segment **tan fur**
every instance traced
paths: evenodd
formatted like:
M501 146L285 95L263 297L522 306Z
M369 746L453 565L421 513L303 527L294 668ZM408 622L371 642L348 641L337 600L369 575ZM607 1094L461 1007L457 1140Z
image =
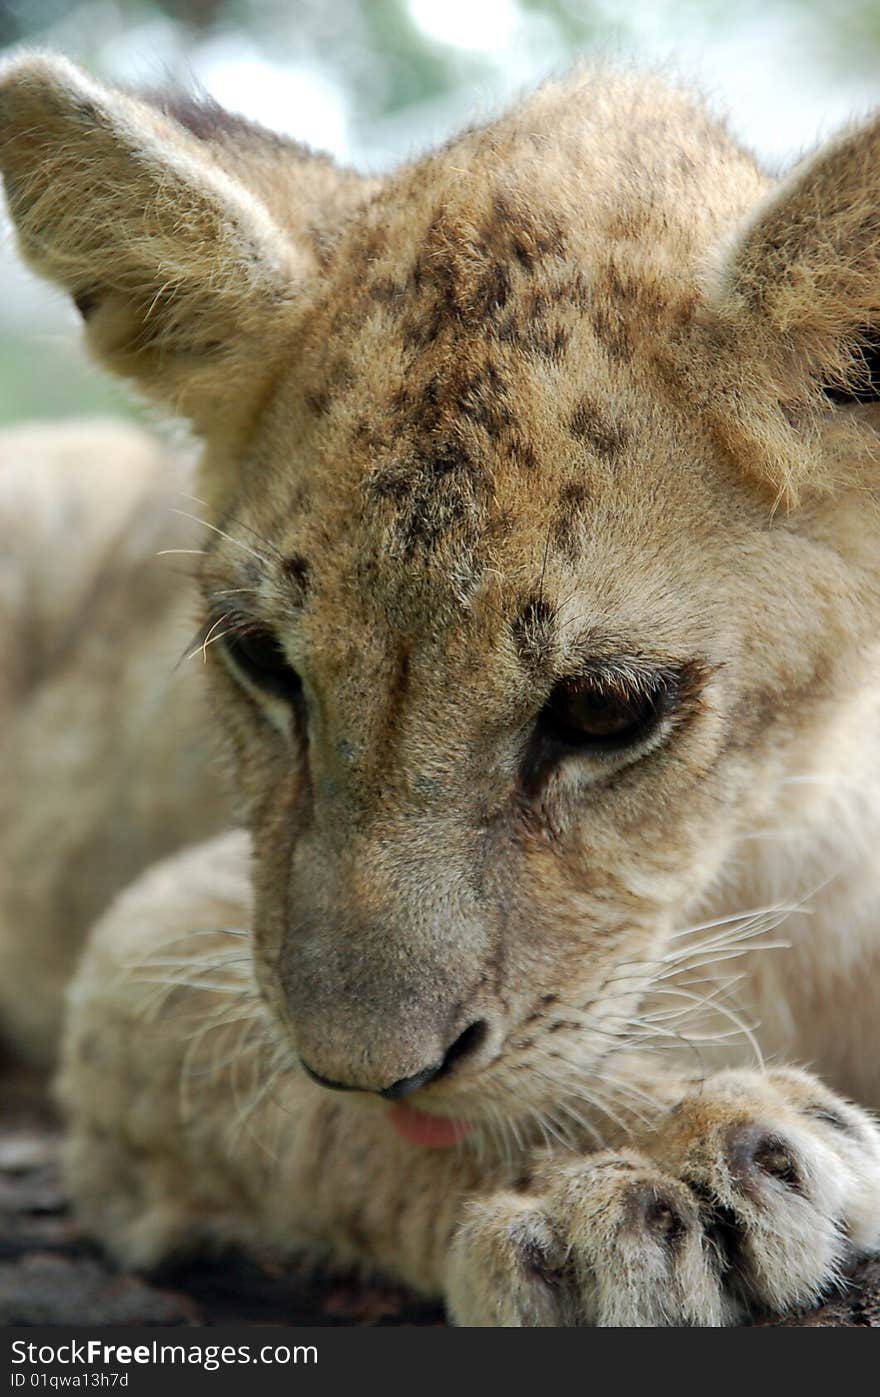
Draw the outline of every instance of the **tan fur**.
M880 1242L880 1142L865 1108L880 1104L878 884L871 853L879 820L877 406L835 403L829 393L866 390L878 291L876 126L847 135L775 187L691 98L643 75L585 74L541 89L508 115L376 184L212 109L106 91L55 58L23 58L0 81L0 160L23 254L79 300L92 348L113 368L192 420L205 445L196 492L209 503L198 589L205 663L248 834L227 834L155 866L119 895L96 927L71 989L60 1089L71 1124L69 1166L86 1224L127 1264L144 1265L209 1238L381 1267L447 1302L460 1323L720 1324L810 1300L853 1253ZM224 825L228 807L155 765L124 779L126 800L167 801L168 823L119 874L91 882L89 913L64 926L58 892L79 887L72 849L48 840L43 770L55 771L58 721L13 690L2 786L25 793L13 886L1 931L12 984L33 983L47 1006L41 1035L3 1007L14 1033L46 1051L68 948L41 989L14 937L31 920L69 948L102 903L149 862ZM559 679L589 670L627 686L674 674L678 704L644 750L614 758L548 754L534 724ZM145 726L114 670L93 664L78 584L69 589L79 635L63 678L94 770L93 732L119 723L124 748ZM416 1094L413 1104L475 1125L458 1151L418 1151L395 1138L375 1094L440 1062L453 1043L465 1044L452 1067ZM139 684L168 678L167 646L189 594L167 584L113 648ZM294 703L262 693L229 648L257 630L274 636L304 685ZM8 585L14 675L30 653L16 578L42 564L40 495ZM76 827L99 850L116 823L106 767ZM204 726L194 699L153 737L168 758ZM809 1062L830 1085L795 1070L746 1066L760 1049L775 1061ZM100 604L136 595L131 574L114 575ZM340 1097L305 1079L300 1064L354 1092ZM46 586L40 625L57 628L55 590ZM87 556L102 559L107 540L97 523ZM51 808L72 806L62 781Z

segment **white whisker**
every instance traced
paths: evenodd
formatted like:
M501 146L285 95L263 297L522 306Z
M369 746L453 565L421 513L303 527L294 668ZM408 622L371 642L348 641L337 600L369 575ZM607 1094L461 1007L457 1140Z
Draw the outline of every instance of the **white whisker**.
M248 554L267 567L269 566L269 559L222 529L206 520L183 510L171 507L169 511L203 526Z

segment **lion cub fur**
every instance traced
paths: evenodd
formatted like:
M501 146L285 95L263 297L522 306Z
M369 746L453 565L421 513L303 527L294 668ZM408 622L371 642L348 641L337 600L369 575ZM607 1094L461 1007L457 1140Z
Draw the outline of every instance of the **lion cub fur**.
M147 1266L184 1247L227 1240L379 1268L445 1300L460 1324L719 1324L808 1302L834 1280L848 1257L880 1242L880 1140L869 1109L880 1104L880 779L880 409L873 361L880 324L880 120L852 128L776 182L689 95L650 75L584 71L541 88L504 116L381 178L365 178L204 102L112 90L55 56L24 55L0 72L0 168L23 257L72 296L96 357L192 426L203 447L195 482L139 429L103 424L9 429L0 440L2 712L0 1008L8 1036L37 1061L51 1062L65 1017L59 1090L69 1122L68 1168L83 1222L126 1265ZM538 743L538 717L560 681L589 671L631 685L673 675L675 709L644 749L603 759ZM459 1048L412 1104L472 1124L457 1150L422 1150L397 1139L379 1096L445 1058ZM236 643L268 642L287 695L243 671Z

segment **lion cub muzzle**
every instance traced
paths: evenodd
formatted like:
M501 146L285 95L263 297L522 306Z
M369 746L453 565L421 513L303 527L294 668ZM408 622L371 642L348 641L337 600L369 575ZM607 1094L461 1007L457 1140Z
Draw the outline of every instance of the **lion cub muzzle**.
M396 1101L486 1064L498 1049L502 1015L491 989L491 938L483 919L434 869L433 877L404 878L402 863L382 870L380 854L365 855L345 872L327 856L302 848L294 856L286 925L281 932L275 983L270 990L304 1067L312 1078L328 1088L372 1092Z
M427 1087L451 1079L467 1065L472 1071L491 1056L492 1027L491 1010L483 997L467 993L465 979L458 983L431 960L419 962L419 957L389 935L382 955L355 943L340 947L320 937L323 949L318 952L315 940L285 945L279 965L284 1017L289 1025L301 1064L310 1077L325 1088L375 1093L387 1100L401 1100Z

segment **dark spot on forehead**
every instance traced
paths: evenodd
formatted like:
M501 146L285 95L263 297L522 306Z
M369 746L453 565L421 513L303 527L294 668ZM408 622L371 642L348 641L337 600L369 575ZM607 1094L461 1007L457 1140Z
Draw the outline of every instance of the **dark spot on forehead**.
M485 430L490 437L497 437L512 423L513 414L509 401L509 389L497 366L488 361L481 369L465 377L460 386L454 401L454 407L460 415Z
M296 604L302 604L305 600L310 587L310 569L308 563L301 556L293 554L284 559L281 566L283 575L290 588L292 597Z
M623 424L612 421L594 401L585 397L578 405L569 422L569 431L601 457L608 458L615 457L625 445L629 436L628 428Z
M450 534L477 536L485 511L486 481L480 466L462 441L453 434L435 439L427 435L404 453L397 462L370 473L363 484L367 504L382 503L394 509L391 544L394 550L409 556L418 551L430 549L445 541Z
M577 271L560 283L557 289L557 296L559 300L582 311L586 311L592 303L593 295L588 279L582 271Z
M542 320L549 312L553 310L557 300L550 292L549 287L540 283L536 284L531 283L524 297L523 308L530 321Z
M386 502L396 505L403 505L413 494L414 483L410 473L397 464L372 471L364 480L364 491L369 503Z
M463 418L494 437L513 422L513 413L510 403L510 386L499 365L493 362L481 345L482 357L472 345L468 359L454 359L445 366L442 373L434 372L422 379L411 371L390 398L390 406L394 421L394 435L398 437L403 426L413 438L425 441L444 434L456 433Z
M669 303L670 286L666 279L649 270L640 275L636 275L617 260L613 258L609 263L601 282L610 298L618 305L627 305L641 315L656 318L663 314Z
M591 317L594 333L610 359L623 363L629 363L634 355L631 329L618 307L612 304L599 304L592 308Z
M553 211L544 207L537 216L521 199L515 202L506 192L497 192L494 198L488 225L493 243L511 253L516 262L526 271L531 271L538 261L551 256L560 257L565 253L565 242L561 223Z
M588 484L581 480L574 480L566 483L560 492L559 500L560 504L560 510L569 516L584 510L590 500L590 490Z
M302 513L310 507L312 499L312 490L309 483L305 480L300 480L294 483L289 500L289 510L292 515Z
M524 471L534 471L537 467L537 456L534 448L527 440L518 433L512 432L506 440L506 449L511 460Z
M409 271L407 317L402 327L404 342L410 348L424 348L443 335L457 335L464 328L490 334L516 293L526 285L540 261L564 256L564 241L560 221L547 209L537 216L530 210L526 195L488 191L482 206L463 205L454 194L434 209Z
M432 479L445 482L449 477L456 477L458 483L465 486L472 482L478 471L469 453L462 443L451 437L434 442L426 441L419 447L414 458L416 471L423 480Z
M508 266L502 262L489 262L486 267L484 275L475 289L473 300L474 313L480 314L481 307L483 315L490 316L505 308L511 292L511 275Z
M561 324L549 325L534 324L530 329L525 338L525 343L532 352L542 357L556 361L561 359L570 340L571 332L569 328Z

